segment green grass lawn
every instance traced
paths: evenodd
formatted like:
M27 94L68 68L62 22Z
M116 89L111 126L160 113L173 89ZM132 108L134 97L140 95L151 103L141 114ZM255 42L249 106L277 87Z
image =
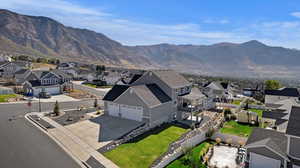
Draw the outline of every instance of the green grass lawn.
M6 94L4 95L0 95L0 102L8 102L8 99L13 98L15 98L19 95L15 94Z
M82 84L90 87L96 88L96 85L95 84L85 83L86 84Z
M209 142L204 142L202 143L196 147L192 149L192 156L195 161L196 162L200 163L200 156L203 156L210 146L212 144ZM185 156L183 156L169 164L166 168L190 168L190 165L186 164L185 163ZM199 168L206 168L206 166L204 165L200 165Z
M221 134L222 133L235 135L245 137L247 137L251 134L252 130L255 126L251 126L237 123L236 121L229 121L224 124L223 128L220 129Z
M123 144L111 151L104 153L105 156L114 162L114 163L123 168L145 168L149 167L154 160L167 151L169 144L177 139L184 133L189 130L175 126L171 126L159 132L151 134L142 139L135 142Z
M235 100L231 103L237 105L241 105L239 104L243 101L241 100Z
M258 114L259 117L262 117L263 110L257 109L248 109L248 111L254 112Z
M85 84L84 85L95 88L111 88L113 87L109 85L103 86L98 86L94 84L87 83Z

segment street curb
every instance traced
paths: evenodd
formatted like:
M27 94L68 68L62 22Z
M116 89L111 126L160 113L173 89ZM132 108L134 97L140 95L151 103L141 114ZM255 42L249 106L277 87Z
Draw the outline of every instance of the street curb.
M41 124L35 120L29 115L28 116L24 116L26 117L30 120L36 124L45 131L48 132L48 129Z

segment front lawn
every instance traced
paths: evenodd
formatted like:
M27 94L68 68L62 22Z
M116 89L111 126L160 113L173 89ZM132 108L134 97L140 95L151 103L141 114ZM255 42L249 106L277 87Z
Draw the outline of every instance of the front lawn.
M252 130L255 126L251 126L238 123L235 121L229 121L224 124L223 128L220 129L220 132L226 134L230 134L244 137L248 137L251 134Z
M254 112L258 114L259 117L262 117L263 111L264 110L258 109L248 109L248 111Z
M94 84L86 83L84 84L82 84L93 88L112 88L112 86L108 85L98 86Z
M239 104L243 101L241 100L235 100L231 103L237 105L241 105Z
M192 149L191 158L194 162L195 163L199 163L198 168L205 168L207 167L199 162L201 162L200 157L202 157L204 155L211 145L211 143L209 142L204 142ZM169 164L166 168L189 168L191 167L190 164L187 163L187 155L186 155L184 156L183 156Z
M8 100L12 98L15 98L19 95L15 94L3 94L5 95L0 95L0 102L8 102Z
M153 133L140 140L134 142L123 144L119 146L115 149L111 151L104 153L107 158L111 160L120 167L125 168L145 168L149 167L154 160L167 151L169 144L176 140L184 133L189 130L175 126L171 126L158 132Z

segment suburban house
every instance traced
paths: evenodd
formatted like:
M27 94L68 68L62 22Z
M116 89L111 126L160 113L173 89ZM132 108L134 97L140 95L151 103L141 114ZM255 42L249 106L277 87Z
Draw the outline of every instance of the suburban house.
M177 109L181 105L182 96L189 94L191 91L192 85L182 76L174 71L168 70L153 70L146 72L129 85L116 85L107 93L103 99L105 107L105 113L112 116L120 117L143 122L147 123L151 127L167 122L173 121L175 118L181 121L182 112Z
M235 95L235 91L234 86L229 83L223 82L210 82L204 85L204 93L210 97L215 99L215 101L220 101L226 99L233 99L233 98Z
M241 110L241 111L237 113L237 121L240 123L248 124L252 124L253 125L258 123L259 122L259 118L257 113L249 111L243 110Z
M300 107L296 106L292 106L288 121L287 128L285 132L279 132L274 130L259 128L255 128L252 133L248 139L245 147L247 148L247 156L249 164L249 168L260 168L264 167L281 168L300 168Z
M25 94L29 96L38 96L40 92L46 92L52 95L55 95L60 94L65 90L70 89L72 86L70 82L72 79L72 77L59 70L54 70L50 71L31 71L30 73L26 73L25 79L20 80L24 80L23 87Z
M188 94L183 96L181 96L181 102L178 103L181 103L180 108L180 109L189 111L189 110L193 111L206 110L211 109L215 107L215 103L212 98L210 98L204 94L199 90L199 88L194 87L190 90L192 91Z
M287 99L291 99L297 101L299 101L299 96L300 96L299 92L297 88L280 88L282 89L274 90L265 90L265 103L268 104L272 104L278 101L284 100Z
M4 62L0 63L0 76L4 78L13 78L15 73L20 70L23 69L29 69L31 67L31 63L30 62L20 61L16 61L12 62Z

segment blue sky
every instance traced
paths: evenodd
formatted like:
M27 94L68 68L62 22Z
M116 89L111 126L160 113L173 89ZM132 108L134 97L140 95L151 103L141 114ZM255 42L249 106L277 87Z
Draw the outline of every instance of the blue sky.
M183 1L165 0L96 0L92 1L76 0L0 0L0 8L8 9L17 12L30 15L48 16L57 20L68 26L91 29L97 32L103 33L109 37L126 45L145 45L162 43L181 44L210 44L222 42L235 42L239 43L255 39L274 46L281 46L300 49L300 0L253 0L249 1L241 0L187 0Z

